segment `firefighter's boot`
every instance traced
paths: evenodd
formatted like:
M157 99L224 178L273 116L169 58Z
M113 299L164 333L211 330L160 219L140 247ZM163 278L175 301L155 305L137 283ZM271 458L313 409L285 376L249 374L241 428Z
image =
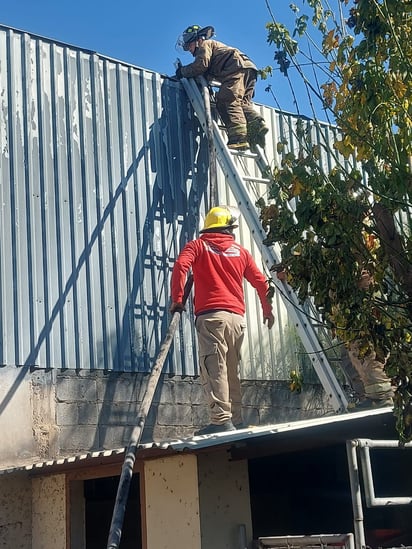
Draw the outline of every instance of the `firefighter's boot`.
M393 407L393 390L390 381L380 381L380 382L368 385L365 385L365 392L363 400L355 406L355 411L359 410L389 407Z
M251 145L257 145L264 149L265 146L265 139L266 135L269 130L264 121L263 117L256 117L248 123L247 130L247 134L248 140Z
M233 150L242 151L249 149L249 145L247 137L246 126L244 125L238 125L227 128L228 140L227 144L228 148Z

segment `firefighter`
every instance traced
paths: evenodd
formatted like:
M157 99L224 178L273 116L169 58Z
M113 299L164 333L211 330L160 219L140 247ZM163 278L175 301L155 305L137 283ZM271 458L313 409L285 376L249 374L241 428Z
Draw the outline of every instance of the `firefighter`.
M362 351L362 342L358 340L354 340L346 344L346 351L353 367L356 371L364 388L363 394L361 394L359 403L355 406L354 411L372 408L393 407L393 401L394 391L390 380L385 371L385 365L389 356L374 347L368 350L365 355Z
M190 78L203 75L210 81L216 80L221 84L216 96L216 107L226 129L228 137L228 148L236 150L247 150L250 144L265 147L265 136L268 130L263 119L253 107L252 100L257 79L257 69L255 65L246 55L236 48L228 46L211 38L214 34L214 28L209 26L202 28L198 25L192 25L185 29L177 42L177 46L185 51L189 51L195 58L193 62L187 65L178 67L176 71L176 78Z
M365 342L358 338L353 338L344 342L341 348L341 365L344 372L347 377L358 403L352 409L352 411L360 411L371 408L393 407L394 392L391 381L384 370L389 354L378 345L380 326L373 322L377 329L372 329L370 334L375 336L375 345L370 340L365 347ZM366 291L374 281L369 271L363 270L361 274L361 278L357 283L359 289ZM287 273L281 267L276 275L280 280L287 281ZM334 311L337 312L339 306L335 304ZM333 299L333 291L329 294Z
M245 278L256 290L262 306L264 323L271 329L274 323L271 303L268 297L269 285L264 275L258 268L249 251L235 242L233 231L238 225L238 211L228 206L215 206L207 213L200 237L187 243L179 255L173 268L171 283L171 313L184 310L182 302L185 283L190 270L192 270L194 283L194 304L201 380L210 410L210 424L195 432L195 435L204 435L224 431L229 431L242 427L241 400L241 392L239 374L240 353L246 327L244 316L245 306L243 283Z
M356 371L364 388L364 393L356 407L356 410L393 406L393 400L394 392L391 381L385 371L385 367L389 354L382 344L382 338L380 334L384 327L377 322L377 319L373 319L373 326L370 334L374 342L369 340L364 350L365 342L360 339L356 339L346 342L346 351L353 367ZM373 284L374 280L370 272L366 269L361 272L361 278L357 284L360 289L366 291Z

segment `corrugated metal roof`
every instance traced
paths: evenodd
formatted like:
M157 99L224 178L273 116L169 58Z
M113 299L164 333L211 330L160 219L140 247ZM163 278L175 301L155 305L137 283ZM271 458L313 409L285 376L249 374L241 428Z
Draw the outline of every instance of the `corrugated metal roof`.
M197 128L195 123L188 123L183 131L178 119L184 120L185 104L176 86L163 89L160 75L105 58L96 54L0 26L1 102L0 129L1 261L0 265L1 313L0 363L57 368L93 368L146 371L158 347L167 317L167 284L170 267L169 258L176 255L177 238L181 231L190 232L190 223L175 219L180 211L198 210L205 182L195 176L192 183L200 189L188 205L186 195L173 188L176 199L175 210L164 203L170 171L174 171L171 186L186 179L183 169L204 172L206 156L194 160L189 147L179 147L179 142L187 146Z
M396 438L392 411L389 407L375 410L364 411L298 421L255 427L251 426L244 429L211 435L196 436L191 438L152 442L138 445L137 458L143 460L147 457L160 457L166 454L184 452L197 452L225 447L234 448L235 453L241 451L246 457L248 445L253 446L267 444L272 447L272 453L283 451L294 451L327 443L331 444L353 438L367 438L379 436L379 438ZM122 463L127 448L113 449L83 453L36 463L30 463L17 467L10 467L0 470L0 475L9 473L26 472L32 474L51 474L60 471L72 470L85 466L92 467L110 463Z
M48 368L95 369L126 371L150 371L167 328L170 273L174 260L184 243L195 235L207 203L208 165L208 145L181 85L156 73L89 51L0 25L0 231L0 364ZM242 373L243 379L288 379L290 370L302 365L305 358L279 295L275 295L276 324L269 334L263 325L259 303L253 288L246 288L248 329L243 348ZM189 307L165 365L165 372L183 375L197 375L198 369L192 311ZM267 151L269 161L279 161L276 143L285 139L290 149L298 147L295 130L298 117L262 106L258 107L270 127ZM237 237L261 265L259 253L247 228L241 220ZM234 203L222 171L217 172L220 202ZM254 185L256 199L267 192L263 183ZM249 172L257 171L254 161L249 161Z

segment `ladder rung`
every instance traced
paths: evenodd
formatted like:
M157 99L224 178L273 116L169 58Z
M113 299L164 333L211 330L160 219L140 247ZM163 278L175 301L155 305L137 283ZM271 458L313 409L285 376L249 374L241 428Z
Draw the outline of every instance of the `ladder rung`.
M272 180L265 178L249 176L243 176L243 179L246 181L262 183L266 183L267 184L272 183Z
M251 158L256 159L258 155L257 154L250 151L249 150L239 151L231 149L228 149L230 153L231 154L235 156L239 156L247 158Z

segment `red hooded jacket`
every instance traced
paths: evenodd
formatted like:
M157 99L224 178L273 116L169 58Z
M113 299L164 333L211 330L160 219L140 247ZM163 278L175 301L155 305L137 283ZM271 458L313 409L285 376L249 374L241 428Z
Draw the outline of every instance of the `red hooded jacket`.
M210 310L225 310L242 315L245 313L245 306L243 284L244 277L256 290L262 306L264 316L271 315L272 307L267 298L269 286L265 277L259 269L249 251L234 241L233 235L216 232L202 234L199 238L187 243L179 255L173 269L171 283L171 296L173 302L181 303L183 299L184 287L189 271L192 270L194 281L194 300L195 314L198 315Z

